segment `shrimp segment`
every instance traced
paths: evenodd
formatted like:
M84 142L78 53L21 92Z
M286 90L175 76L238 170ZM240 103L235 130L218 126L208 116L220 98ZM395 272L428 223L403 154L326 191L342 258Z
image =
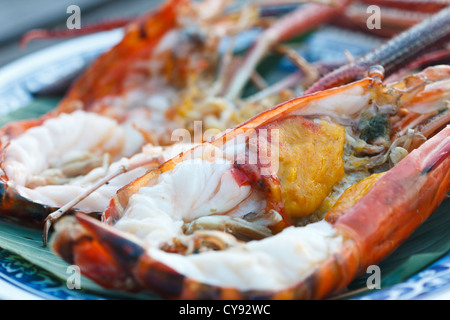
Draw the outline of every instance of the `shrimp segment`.
M51 240L51 248L70 263L79 265L85 274L105 287L131 291L150 289L166 298L275 299L319 299L338 293L371 264L377 263L404 241L442 202L450 188L449 125L428 137L421 135L419 125L402 136L391 135L389 121L395 122L413 100L411 112L419 111L430 115L441 108L446 94L434 88L446 85L450 79L450 67L442 66L425 70L398 83L383 84L376 78L369 78L344 86L288 101L216 136L212 143L204 143L178 155L140 177L118 191L103 214L101 222L84 215L64 218L56 224L56 231ZM310 203L305 203L303 193L310 188L313 195ZM412 99L417 95L430 97L422 102ZM312 147L313 159L302 155ZM435 118L422 119L427 124ZM298 172L291 172L293 163Z

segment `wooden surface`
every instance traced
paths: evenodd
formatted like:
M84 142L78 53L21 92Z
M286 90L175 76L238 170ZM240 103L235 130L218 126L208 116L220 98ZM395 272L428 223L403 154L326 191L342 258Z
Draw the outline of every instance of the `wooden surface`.
M41 28L47 29L62 28L66 28L66 22L70 14L66 13L68 5L76 5L80 7L81 15L81 28L85 25L112 19L117 18L134 17L158 5L162 0L52 0L24 0L12 1L0 0L0 67L26 55L41 49L58 43L65 40L54 39L48 40L37 40L28 44L26 48L19 48L19 40L29 30Z

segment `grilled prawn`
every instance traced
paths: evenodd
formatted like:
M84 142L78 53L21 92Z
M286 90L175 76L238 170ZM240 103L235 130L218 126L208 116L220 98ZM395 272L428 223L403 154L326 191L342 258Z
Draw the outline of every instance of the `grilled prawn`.
M105 287L129 291L149 289L167 298L232 298L315 299L327 297L342 290L371 264L377 263L391 252L441 204L450 188L450 135L448 102L450 81L450 66L435 66L396 83L383 84L380 72L371 72L371 77L346 85L291 100L261 114L215 137L214 141L202 144L182 153L140 177L117 192L104 212L100 221L84 215L63 218L56 225L56 230L51 239L51 248L69 263L78 265L84 274Z
M12 124L4 128L1 144L1 153L2 157L0 183L2 187L0 207L2 215L22 224L32 226L42 226L46 218L49 214L83 193L105 177L112 177L105 183L77 203L76 210L86 213L101 213L107 206L110 199L118 189L143 174L148 169L156 167L171 157L192 145L176 144L169 147L163 147L147 144L140 134L133 127L137 120L132 117L120 123L114 119L90 112L79 110L70 113L43 117L42 121L29 120ZM116 177L114 173L123 167L123 174Z

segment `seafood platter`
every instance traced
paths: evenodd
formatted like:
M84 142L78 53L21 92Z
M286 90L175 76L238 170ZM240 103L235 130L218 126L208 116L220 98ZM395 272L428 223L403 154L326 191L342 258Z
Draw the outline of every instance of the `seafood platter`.
M444 0L326 0L300 1L166 0L157 8L113 25L100 25L78 30L32 30L24 36L23 42L62 36L71 38L0 68L0 281L43 299L263 299L288 300L349 299L425 299L449 297L450 285L450 105L450 2Z

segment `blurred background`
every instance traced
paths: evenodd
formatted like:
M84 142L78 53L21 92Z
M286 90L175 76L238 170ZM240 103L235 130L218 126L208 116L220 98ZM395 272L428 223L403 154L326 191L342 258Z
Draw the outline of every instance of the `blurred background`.
M0 0L0 67L1 67L21 57L64 40L59 39L41 40L32 41L24 48L19 48L19 39L28 31L34 29L62 29L66 28L66 21L70 15L66 11L68 6L72 5L76 5L80 7L81 15L81 28L86 25L110 20L137 16L145 11L154 7L161 3L161 0L51 0L18 0L14 1Z

